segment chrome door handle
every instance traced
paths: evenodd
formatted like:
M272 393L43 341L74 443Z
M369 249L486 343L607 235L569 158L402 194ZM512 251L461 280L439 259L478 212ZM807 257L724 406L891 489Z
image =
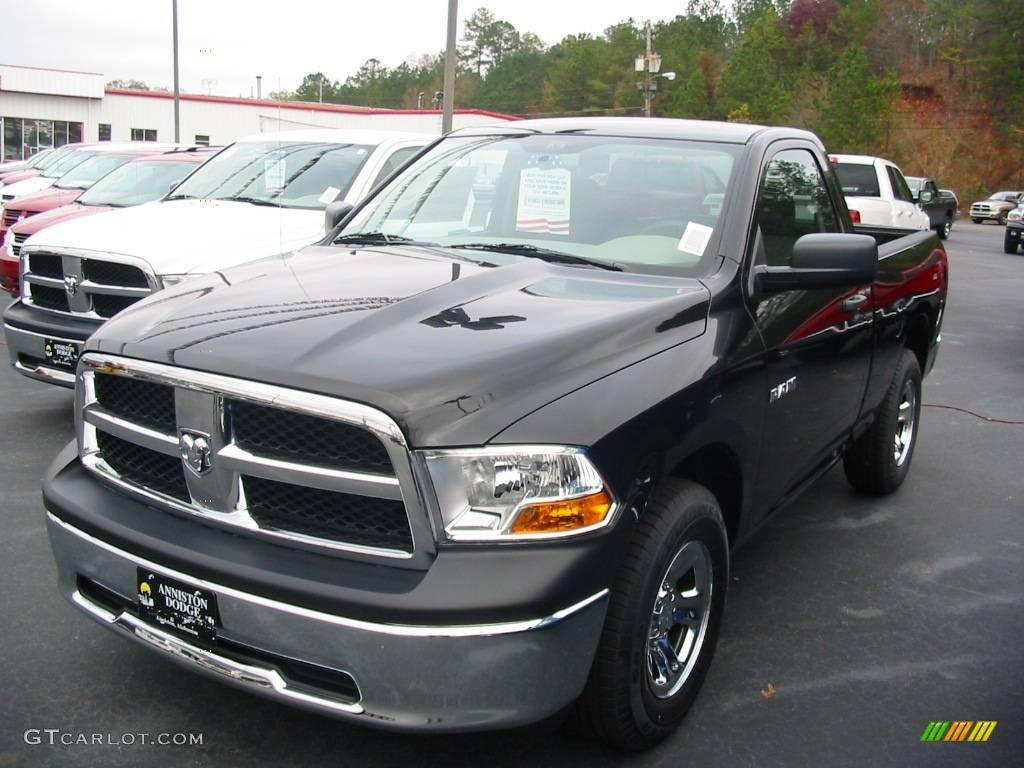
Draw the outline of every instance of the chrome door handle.
M868 302L868 298L865 294L854 294L844 299L841 305L842 310L846 312L856 312Z

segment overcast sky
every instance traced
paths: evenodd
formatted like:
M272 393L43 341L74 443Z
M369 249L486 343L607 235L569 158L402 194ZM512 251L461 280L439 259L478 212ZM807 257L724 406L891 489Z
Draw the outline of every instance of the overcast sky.
M279 0L179 0L179 36L181 88L186 91L248 97L258 74L263 75L263 93L297 87L305 74L322 70L329 78L342 80L373 56L390 68L417 54L438 52L445 46L447 0ZM0 36L0 63L101 72L108 79L139 79L153 86L172 86L171 0L32 0L28 2L5 2ZM684 12L687 0L641 0L632 4L600 0L460 0L459 36L464 18L483 5L524 32L536 32L549 46L569 33L596 33L632 15L635 19L668 19Z

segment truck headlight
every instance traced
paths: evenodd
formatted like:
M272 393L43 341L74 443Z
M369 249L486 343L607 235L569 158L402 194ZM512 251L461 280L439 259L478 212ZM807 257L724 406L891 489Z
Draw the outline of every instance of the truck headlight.
M1013 210L1008 213L1007 220L1016 222L1021 221L1024 216L1024 211L1018 208Z
M580 449L560 446L498 446L490 448L424 452L425 462L437 495L445 530L449 538L456 541L488 541L572 535L602 527L611 520L616 505L601 476Z

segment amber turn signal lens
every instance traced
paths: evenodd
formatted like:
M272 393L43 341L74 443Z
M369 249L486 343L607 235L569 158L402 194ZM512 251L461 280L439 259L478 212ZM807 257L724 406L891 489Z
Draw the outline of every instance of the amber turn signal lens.
M587 527L602 522L611 510L613 503L611 497L604 489L597 493L569 500L539 503L522 507L509 533L516 534L557 533Z

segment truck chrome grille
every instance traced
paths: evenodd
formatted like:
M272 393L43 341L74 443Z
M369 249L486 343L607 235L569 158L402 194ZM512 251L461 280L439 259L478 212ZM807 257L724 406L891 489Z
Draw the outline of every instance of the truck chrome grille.
M308 461L319 465L344 467L348 469L378 473L393 473L391 462L384 445L370 433L358 427L237 400L228 400L225 405L231 421L235 442L247 450L272 458L294 461Z
M400 430L386 415L367 406L327 397L154 363L90 353L83 356L78 374L76 416L81 461L87 469L126 491L139 494L156 505L242 529L251 535L287 539L301 545L347 550L361 557L415 558L430 529L416 486L411 457Z
M103 431L97 431L97 444L105 462L123 479L184 502L191 501L180 459L141 447Z
M28 238L28 234L22 233L15 233L13 237L12 248L12 255L16 258L20 257L21 247Z
M406 512L402 502L398 501L333 492L249 476L242 476L242 483L250 514L262 528L297 532L312 537L346 541L372 547L388 547L411 552L412 544Z
M63 280L63 270L61 257L55 254L49 253L33 253L29 259L29 271L37 275Z
M136 267L129 265L113 262L107 262L95 259L85 259L83 263L83 275L86 280L106 285L148 288L149 284L143 271Z
M57 253L46 251L33 251L30 246L25 272L22 276L22 297L25 304L48 310L96 320L108 319L159 288L155 275L134 264L82 256L72 253ZM63 299L56 300L56 292L63 294Z
M94 384L97 402L108 412L118 417L173 436L176 429L174 395L174 389L169 386L122 376L100 373L95 375Z
M14 209L5 207L3 211L3 216L2 223L4 228L7 228L17 223L21 217L23 213L21 210Z
M31 303L42 308L67 312L69 309L68 299L64 290L47 286L35 284L29 284L28 289L28 294L31 299Z

